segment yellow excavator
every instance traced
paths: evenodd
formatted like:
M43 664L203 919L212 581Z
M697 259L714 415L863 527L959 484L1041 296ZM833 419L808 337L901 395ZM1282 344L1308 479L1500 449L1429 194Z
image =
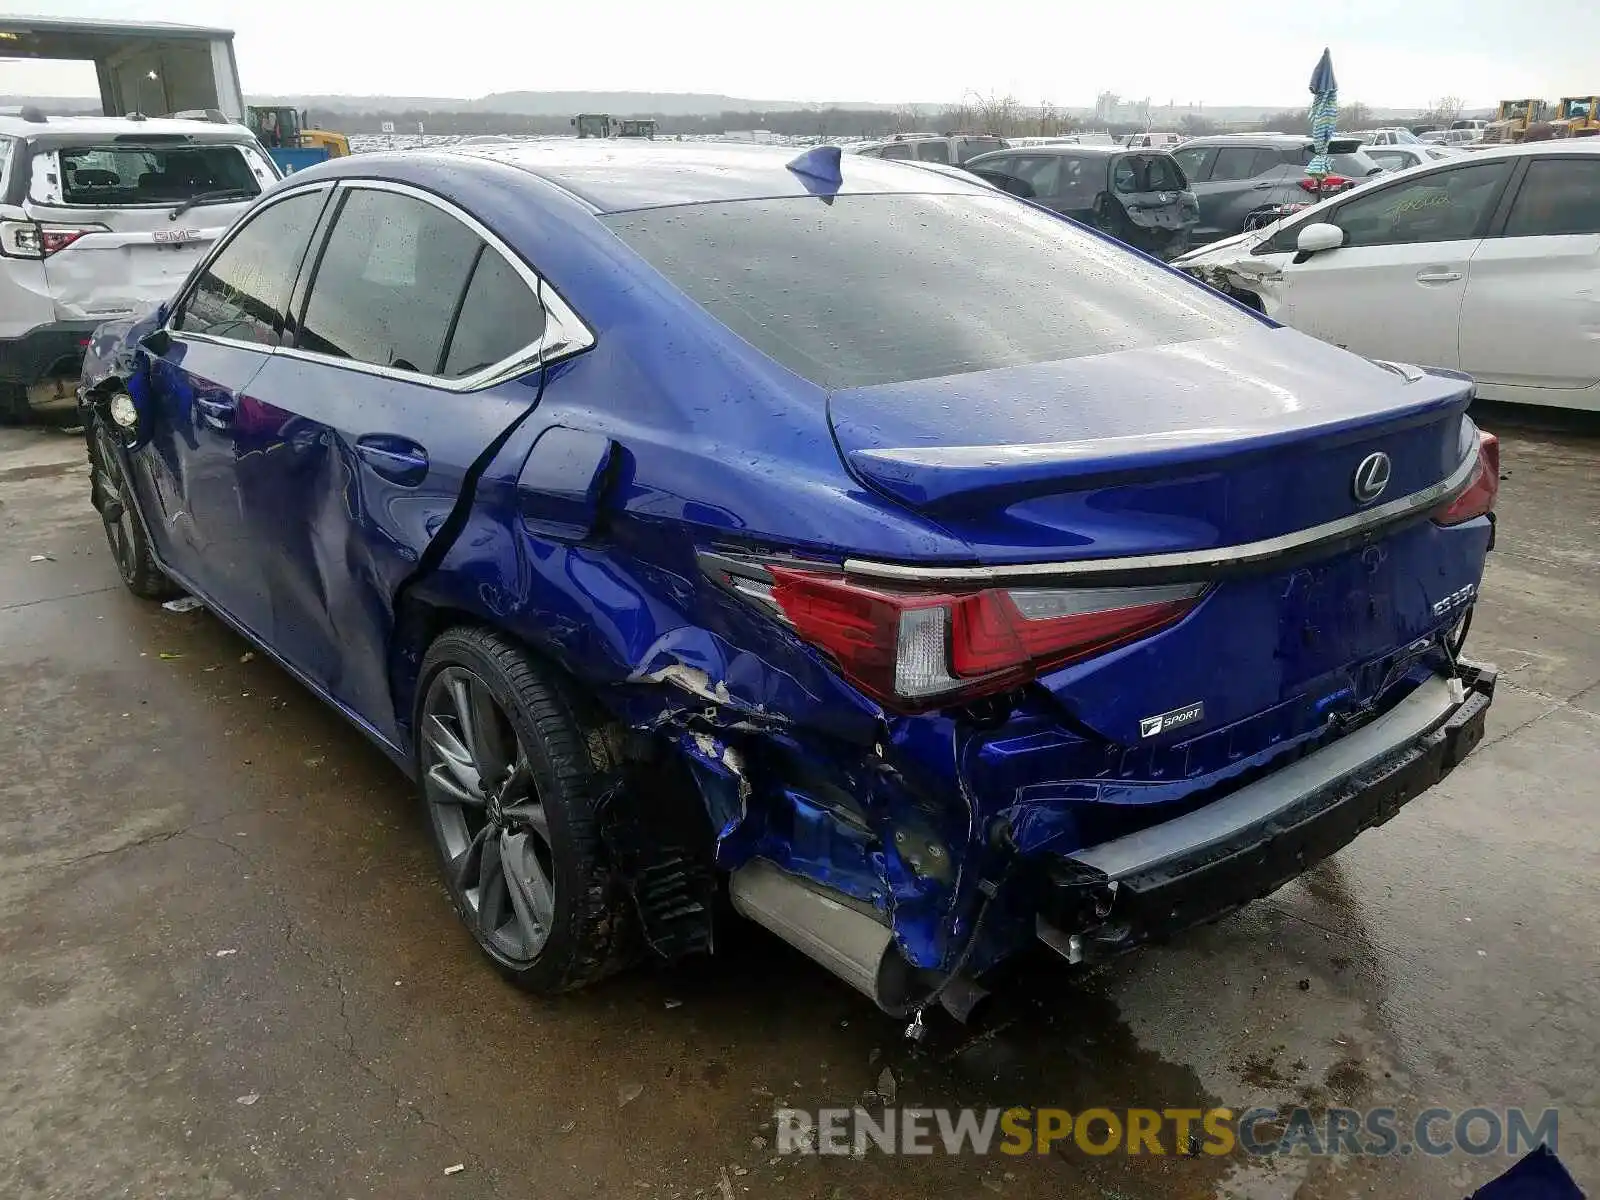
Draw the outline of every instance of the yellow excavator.
M1494 119L1483 130L1481 141L1485 143L1512 143L1522 141L1531 124L1547 120L1548 106L1542 99L1520 99L1501 101Z
M1600 97L1588 96L1584 97L1565 97L1560 100L1552 121L1555 127L1555 137L1584 137L1600 135Z
M343 133L308 127L305 112L289 106L247 106L247 125L285 174L328 158L349 156L350 152L349 138Z

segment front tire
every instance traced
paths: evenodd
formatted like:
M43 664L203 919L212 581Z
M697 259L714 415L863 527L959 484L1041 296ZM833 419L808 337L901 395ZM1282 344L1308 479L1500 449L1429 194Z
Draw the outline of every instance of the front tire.
M89 456L93 504L101 516L113 560L124 583L135 596L150 600L164 600L183 594L158 566L139 514L125 469L112 434L102 418L94 417L89 428Z
M599 802L617 773L604 738L584 721L568 686L503 635L485 629L459 626L437 637L423 659L415 718L417 767L429 824L452 903L485 954L505 977L529 990L551 994L589 986L628 964L633 916L624 890L604 857L599 830Z

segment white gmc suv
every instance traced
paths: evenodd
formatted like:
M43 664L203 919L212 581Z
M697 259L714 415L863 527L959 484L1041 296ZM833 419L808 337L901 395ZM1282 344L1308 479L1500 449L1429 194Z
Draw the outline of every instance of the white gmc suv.
M32 412L72 406L84 345L101 322L142 312L169 297L203 253L259 193L281 178L276 168L247 127L198 121L128 117L49 117L29 108L0 116L0 422L25 420Z

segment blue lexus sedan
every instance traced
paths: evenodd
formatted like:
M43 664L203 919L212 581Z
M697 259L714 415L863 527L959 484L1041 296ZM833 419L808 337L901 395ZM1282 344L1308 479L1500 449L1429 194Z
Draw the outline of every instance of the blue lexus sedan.
M347 157L298 173L261 198L153 315L98 332L80 391L96 505L124 582L143 598L190 591L379 745L418 786L452 901L483 953L509 978L543 992L582 987L637 959L711 952L718 921L754 919L915 1027L930 1005L970 1013L993 966L1040 940L1072 961L1092 960L1227 913L1328 857L1448 773L1481 738L1496 676L1461 656L1493 530L1499 446L1468 419L1469 379L1356 356L1274 324L1106 237L954 172L812 150L575 141Z

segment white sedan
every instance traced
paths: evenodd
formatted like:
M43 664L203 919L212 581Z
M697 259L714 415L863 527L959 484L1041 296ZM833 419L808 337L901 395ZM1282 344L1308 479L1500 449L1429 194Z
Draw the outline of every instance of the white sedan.
M1373 358L1471 373L1483 399L1600 411L1600 138L1514 145L1441 160L1381 178L1265 227L1194 251L1172 263L1283 323Z
M1413 145L1372 146L1363 147L1368 155L1387 171L1396 172L1416 166L1459 156L1465 152L1458 147L1438 144L1419 144Z

